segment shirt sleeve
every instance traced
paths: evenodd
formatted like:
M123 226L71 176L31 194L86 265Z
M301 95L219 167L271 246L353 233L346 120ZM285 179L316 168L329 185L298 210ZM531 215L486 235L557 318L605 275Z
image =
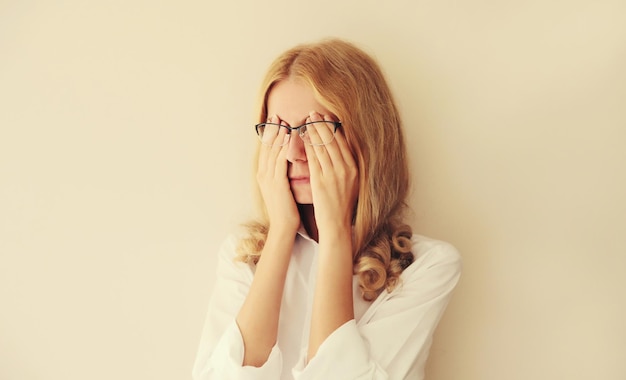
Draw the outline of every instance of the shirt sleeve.
M248 264L234 261L237 239L232 235L221 247L218 255L217 276L202 334L196 359L193 369L193 380L235 380L279 379L282 369L282 359L281 354L277 346L273 347L266 363L262 367L243 366L244 352L244 345L242 336L235 319L245 299L253 279L253 272Z
M322 379L329 380L335 379L348 380L423 379L424 368L434 331L447 305L453 291L460 277L461 263L460 257L456 249L447 243L431 240L418 240L414 237L414 252L418 252L416 261L403 272L401 285L391 293L383 292L373 303L358 323L352 320L344 324L331 334L321 345L315 357L307 364L304 357L292 372L296 380Z

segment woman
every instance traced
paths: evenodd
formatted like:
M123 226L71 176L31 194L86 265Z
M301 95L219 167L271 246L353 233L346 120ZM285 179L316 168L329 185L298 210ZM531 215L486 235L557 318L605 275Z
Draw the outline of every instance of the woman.
M244 237L230 239L221 247L216 282L194 370L194 379L220 379L421 379L433 333L460 275L460 259L455 249L448 244L415 235L403 220L409 183L408 163L399 116L388 87L378 66L368 55L349 43L339 40L328 40L318 43L298 46L284 53L271 66L263 83L258 125L254 128L260 139L257 169L257 178L263 206L263 218L248 225Z

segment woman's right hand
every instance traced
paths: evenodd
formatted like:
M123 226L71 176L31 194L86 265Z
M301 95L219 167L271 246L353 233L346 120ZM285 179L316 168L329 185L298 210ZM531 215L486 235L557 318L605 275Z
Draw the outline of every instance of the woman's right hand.
M300 218L294 197L291 190L287 175L287 162L286 155L289 144L290 135L287 129L276 126L267 126L263 135L256 176L269 219L270 230L296 234L300 224ZM267 119L268 123L281 124L281 120L276 116L272 116Z

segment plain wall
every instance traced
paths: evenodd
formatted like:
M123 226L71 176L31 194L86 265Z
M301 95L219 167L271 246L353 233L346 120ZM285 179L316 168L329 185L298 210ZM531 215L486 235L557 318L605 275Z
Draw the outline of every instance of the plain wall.
M464 256L464 275L435 337L428 369L428 380L626 379L626 88L626 4L622 1L300 1L58 1L0 1L0 380L188 379L213 283L216 249L226 235L253 214L252 171L254 107L261 78L272 58L294 44L335 35L355 42L379 60L395 93L405 123L414 182L411 201L416 232L453 243Z

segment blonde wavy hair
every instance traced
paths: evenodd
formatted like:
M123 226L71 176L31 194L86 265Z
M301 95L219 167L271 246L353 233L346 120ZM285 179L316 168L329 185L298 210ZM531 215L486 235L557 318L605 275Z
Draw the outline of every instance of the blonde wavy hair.
M267 97L275 84L288 78L297 78L310 85L318 101L335 115L342 123L342 130L358 166L359 188L353 228L354 272L358 276L363 298L369 301L374 300L384 288L391 291L398 285L401 273L415 260L411 248L412 228L404 222L409 185L409 171L405 144L399 114L391 93L380 69L374 60L360 49L349 43L338 39L331 39L316 43L299 45L280 55L271 65L262 84L259 108L258 123L267 119ZM237 260L257 264L269 229L264 205L261 219L246 224L247 235L239 242Z

